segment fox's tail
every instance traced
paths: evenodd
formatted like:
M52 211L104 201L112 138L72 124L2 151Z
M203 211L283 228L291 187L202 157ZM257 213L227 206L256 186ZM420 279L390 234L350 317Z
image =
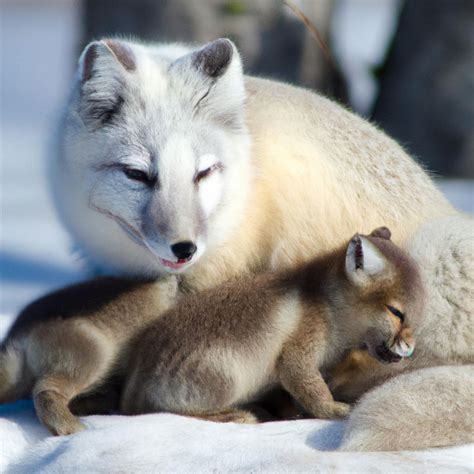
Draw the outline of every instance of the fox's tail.
M11 344L0 345L0 403L7 403L15 401L28 395L28 386L24 371L24 356L20 347L16 347Z
M421 369L400 375L370 391L362 397L350 415L340 450L347 451L380 451L413 450L469 443L474 442L474 418L471 413L474 403L474 365L444 366Z

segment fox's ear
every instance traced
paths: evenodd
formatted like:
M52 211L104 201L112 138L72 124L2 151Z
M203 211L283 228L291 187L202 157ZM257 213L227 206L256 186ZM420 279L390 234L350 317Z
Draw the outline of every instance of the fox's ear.
M172 63L171 70L178 71L181 76L187 76L186 72L190 72L196 75L196 71L206 82L210 81L214 82L221 77L229 75L242 74L240 58L236 47L230 39L221 38L206 44L198 50L189 53L179 58Z
M387 240L391 240L391 232L388 227L383 226L375 229L371 232L371 236Z
M136 61L134 53L129 45L117 40L104 40L90 43L83 52L79 61L79 79L81 83L81 97L79 112L83 118L85 123L89 123L93 126L110 122L118 113L124 101L123 92L125 85L124 76L136 70Z
M378 248L365 237L356 234L349 243L346 254L345 265L346 273L351 282L359 286L364 286L371 282L375 278L384 274L388 268L388 262Z
M241 129L244 125L244 112L245 96L244 77L240 57L236 47L229 39L218 39L207 44L199 50L191 52L175 60L170 66L170 73L173 77L172 83L175 88L181 88L180 95L193 106L193 112L234 129Z
M232 42L227 39L217 39L192 54L192 62L195 68L210 78L217 78L223 75L230 65L236 49Z
M95 76L103 76L109 74L114 74L126 71L130 72L136 70L136 61L135 56L131 48L125 43L118 40L107 39L100 41L95 41L87 45L80 57L79 62L79 74L82 82L87 82Z

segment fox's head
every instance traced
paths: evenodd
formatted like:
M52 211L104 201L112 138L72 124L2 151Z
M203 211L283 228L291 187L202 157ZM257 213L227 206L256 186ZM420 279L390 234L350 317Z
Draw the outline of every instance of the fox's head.
M416 263L400 248L390 240L391 234L387 227L376 228L370 235L354 235L348 244L345 260L345 276L347 283L348 310L354 317L349 316L354 332L362 334L363 343L372 355L384 362L395 362L412 354L414 349L414 340L410 324L422 311L424 292Z
M117 269L131 273L148 268L151 275L164 271L178 272L184 270L197 261L208 248L219 244L238 223L241 204L245 198L248 173L249 139L244 120L244 81L241 63L237 50L230 40L220 39L194 51L178 45L171 45L153 49L134 43L112 39L93 42L86 47L80 58L76 84L66 115L61 136L61 159L53 177L61 214L76 236L89 246L86 251L107 263L117 261Z

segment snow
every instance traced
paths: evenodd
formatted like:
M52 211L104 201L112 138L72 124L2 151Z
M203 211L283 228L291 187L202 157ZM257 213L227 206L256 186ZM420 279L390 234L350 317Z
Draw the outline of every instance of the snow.
M314 420L268 423L258 426L213 423L165 414L149 415L137 417L95 416L83 418L89 429L70 437L53 437L38 423L30 400L0 407L0 472L46 472L50 473L113 472L313 472L470 472L474 469L473 445L417 452L383 453L334 453L341 438L344 423ZM0 340L20 308L41 294L85 277L83 270L71 255L68 238L55 217L47 191L45 165L51 128L67 87L69 76L63 72L72 71L73 63L68 59L75 56L74 32L77 28L77 11L73 4L57 4L29 10L22 3L2 6L1 27L1 150L0 288ZM457 206L470 213L474 213L474 183L467 181L441 181L439 186Z
M467 472L472 462L472 447L467 446L418 452L378 453L341 453L332 451L338 445L342 430L342 422L306 420L250 425L222 424L202 421L166 414L150 415L128 418L117 416L96 416L87 418L88 430L69 437L46 437L44 431L35 422L32 407L25 403L17 405L14 413L3 413L4 418L0 419L0 440L8 455L0 459L0 471L8 458L12 461L7 470L12 473L99 473L120 472L135 473L162 472L166 473L237 472L281 473L314 472L371 472L376 473Z

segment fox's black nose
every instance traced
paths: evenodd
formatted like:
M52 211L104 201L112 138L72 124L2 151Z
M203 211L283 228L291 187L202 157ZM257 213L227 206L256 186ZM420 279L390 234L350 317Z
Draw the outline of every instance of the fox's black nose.
M191 258L196 251L197 247L193 242L189 241L182 241L171 245L171 249L174 255L179 259L187 260Z

